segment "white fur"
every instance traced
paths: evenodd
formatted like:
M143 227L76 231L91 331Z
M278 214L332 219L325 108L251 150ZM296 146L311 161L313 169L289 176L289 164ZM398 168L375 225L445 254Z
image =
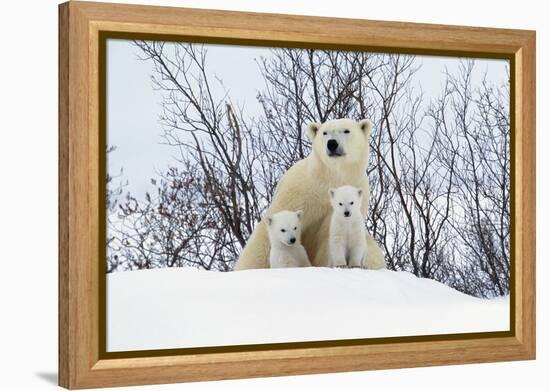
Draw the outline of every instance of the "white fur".
M366 267L367 246L366 233L364 218L361 212L362 194L363 190L352 186L343 186L336 189L329 189L329 196L332 208L332 213L329 234L329 267L336 267L347 266L352 267Z
M313 266L328 266L328 249L329 228L332 210L327 195L328 189L348 185L354 186L363 190L362 216L366 216L369 196L369 185L366 173L369 155L369 139L372 126L369 120L356 121L347 119L338 119L319 124L309 124L307 131L313 146L312 151L309 156L293 165L279 181L269 210L268 215L285 210L304 210L304 216L302 222L302 243L306 250ZM239 258L234 270L269 267L270 246L266 221L261 221L255 228ZM371 236L366 233L369 246L367 261L368 268L377 269L385 267L384 257L380 249ZM331 139L337 140L340 156L329 156L327 143Z
M300 267L311 266L306 252L301 243L301 233L303 212L299 211L295 212L291 211L282 211L271 216L267 217L268 233L271 246L269 259L271 268Z

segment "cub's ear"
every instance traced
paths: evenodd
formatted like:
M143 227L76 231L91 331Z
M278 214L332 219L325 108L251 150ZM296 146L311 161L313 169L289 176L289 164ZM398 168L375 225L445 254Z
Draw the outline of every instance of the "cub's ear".
M296 214L299 220L301 220L303 216L303 212L304 211L300 210L296 212Z
M362 189L358 189L358 196L361 198L363 194L363 190Z
M369 137L371 133L372 129L372 125L371 121L367 119L364 119L358 122L360 128L363 132L365 136L365 137Z
M335 193L334 189L332 188L328 190L328 195L329 193L330 198L333 198Z
M273 222L273 218L270 216L269 215L266 219L268 226L271 226Z
M321 124L317 123L310 123L307 128L307 133L310 140L311 141L313 142L321 126Z

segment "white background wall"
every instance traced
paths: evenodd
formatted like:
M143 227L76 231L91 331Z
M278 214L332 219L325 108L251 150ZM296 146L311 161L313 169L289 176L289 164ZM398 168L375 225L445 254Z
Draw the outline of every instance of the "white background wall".
M55 388L57 365L57 1L28 1L1 2L0 95L1 99L0 120L0 224L1 230L0 275L1 305L0 336L0 388L8 390L38 390ZM136 1L137 3L297 14L529 29L537 30L538 108L537 163L538 167L537 262L538 283L537 292L538 359L534 362L519 362L292 377L200 383L141 388L164 390L266 390L318 388L346 390L363 389L379 390L394 389L417 390L534 390L545 389L539 382L550 379L550 348L548 340L549 290L547 254L550 250L549 228L542 223L550 219L549 206L545 204L545 196L550 189L548 179L550 136L547 129L548 120L543 115L548 104L548 33L548 21L543 1L525 0L520 2L465 0L452 2L434 1L359 1L225 0Z

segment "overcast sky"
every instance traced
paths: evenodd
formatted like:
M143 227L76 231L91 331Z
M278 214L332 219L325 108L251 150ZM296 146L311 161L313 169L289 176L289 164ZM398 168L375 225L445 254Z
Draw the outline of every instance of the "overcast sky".
M125 190L141 199L146 191L151 191L150 178L155 177L156 170L164 171L168 164L173 162L175 151L173 147L162 145L161 128L158 119L161 109L161 93L153 90L151 80L153 65L151 61L138 60L139 50L130 41L109 39L107 43L107 144L116 146L116 150L108 156L107 165L109 173L117 174L122 166L124 170L123 178L130 183ZM260 114L260 107L256 99L257 90L262 89L264 83L255 59L261 57L268 57L270 53L268 48L221 45L208 45L208 65L212 73L221 78L234 103L244 107L249 116L256 116ZM459 59L454 57L417 56L419 62L422 66L415 76L415 84L421 87L427 100L436 98L440 92L446 68L452 73L458 69ZM489 80L499 84L506 80L506 60L495 60L477 59L473 77L474 83L479 83L486 72Z

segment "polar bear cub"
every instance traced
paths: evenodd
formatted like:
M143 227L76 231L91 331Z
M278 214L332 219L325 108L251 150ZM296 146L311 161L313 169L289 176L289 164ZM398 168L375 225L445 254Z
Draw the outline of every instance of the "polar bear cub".
M365 224L361 209L363 190L352 186L342 186L335 189L329 189L329 195L332 208L333 209L330 223L329 234L329 260L328 265L331 267L339 267L343 266L356 267L366 267L367 248Z
M275 268L311 266L305 249L301 243L301 236L303 211L291 211L285 210L267 217L268 234L271 247L269 257L270 267Z

